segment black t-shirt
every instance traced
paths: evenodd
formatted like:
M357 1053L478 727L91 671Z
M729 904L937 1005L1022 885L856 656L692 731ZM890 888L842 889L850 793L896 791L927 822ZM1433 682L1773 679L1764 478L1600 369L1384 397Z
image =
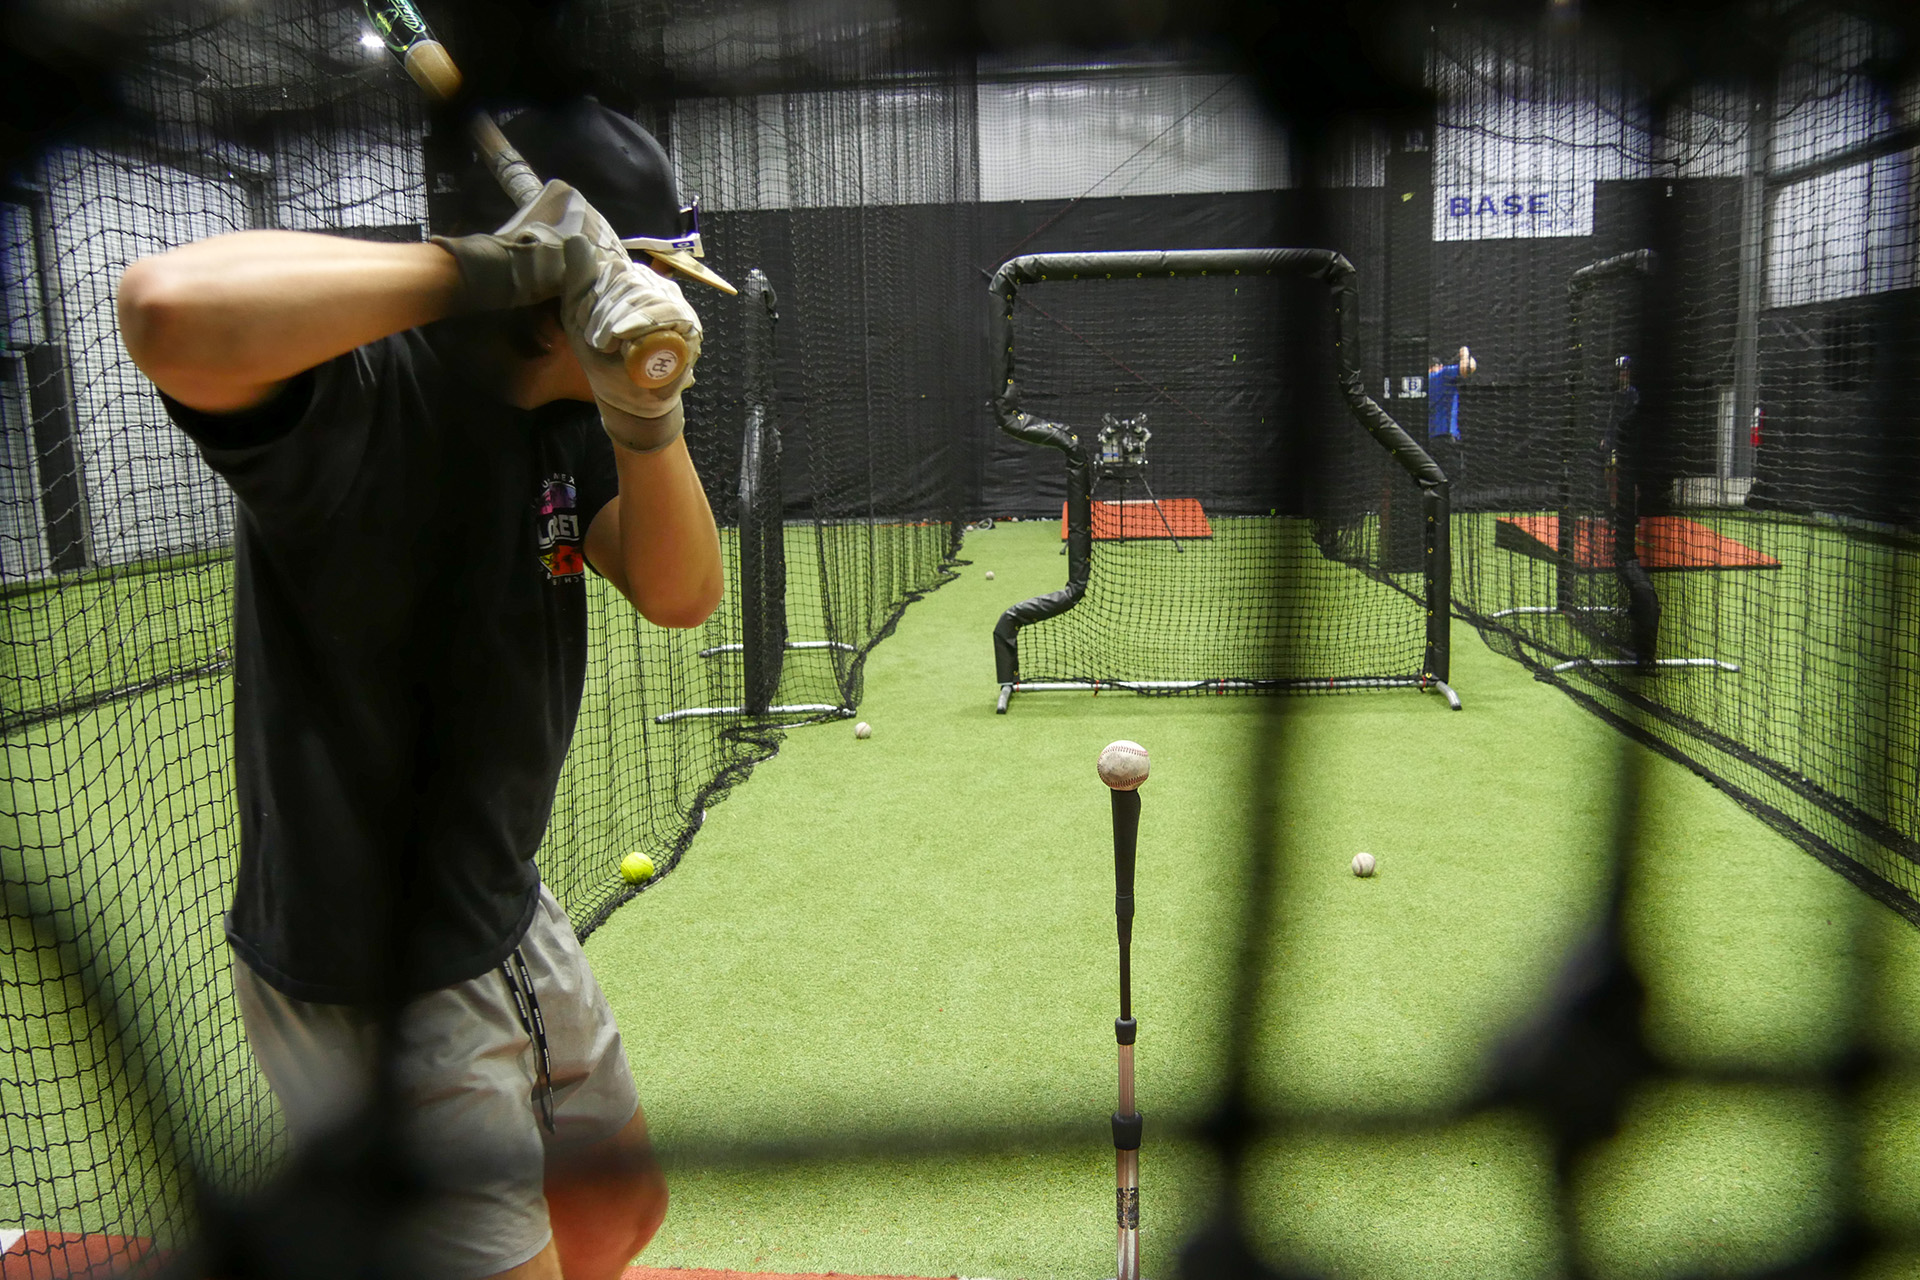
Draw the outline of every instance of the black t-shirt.
M618 489L611 447L589 405L564 402L525 412L503 405L451 326L434 326L378 340L304 375L260 411L215 417L170 404L170 411L237 495L234 715L242 857L226 932L240 957L278 990L301 1000L355 1004L435 989L484 973L511 952L533 917L540 878L534 864L579 706L586 655L584 531Z

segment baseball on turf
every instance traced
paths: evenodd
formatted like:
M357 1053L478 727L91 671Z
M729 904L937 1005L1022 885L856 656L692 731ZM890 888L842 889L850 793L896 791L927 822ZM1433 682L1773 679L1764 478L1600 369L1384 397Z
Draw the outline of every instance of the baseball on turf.
M635 851L625 856L620 863L620 871L624 880L632 884L644 883L655 876L655 866L651 859L643 852Z
M989 581L994 580L995 576L994 571L988 569L984 574L984 578Z
M1127 740L1120 740L1110 744L1102 750L1098 759L1097 769L1101 780L1114 790L1135 790L1147 780L1149 771L1149 756L1145 748L1138 743Z
M1356 854L1352 861L1352 871L1355 876L1365 878L1373 875L1376 868L1376 859L1370 852L1361 852Z
M854 731L856 738L861 739L865 739L870 738L872 731L871 725L863 721L856 725Z

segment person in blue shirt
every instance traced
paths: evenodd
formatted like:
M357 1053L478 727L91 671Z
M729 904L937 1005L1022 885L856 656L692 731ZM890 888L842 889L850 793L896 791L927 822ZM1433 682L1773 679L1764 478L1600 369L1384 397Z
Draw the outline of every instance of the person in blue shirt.
M1461 437L1459 422L1459 384L1462 379L1470 376L1477 370L1477 363L1466 346L1461 346L1454 364L1446 364L1437 356L1431 357L1427 378L1427 396L1429 403L1429 439L1436 440L1444 437L1457 444Z
M1427 396L1429 408L1428 451L1453 483L1454 493L1459 496L1464 487L1464 466L1459 419L1459 383L1478 369L1469 348L1463 345L1459 350L1455 362L1447 365L1438 355L1430 357L1427 379Z

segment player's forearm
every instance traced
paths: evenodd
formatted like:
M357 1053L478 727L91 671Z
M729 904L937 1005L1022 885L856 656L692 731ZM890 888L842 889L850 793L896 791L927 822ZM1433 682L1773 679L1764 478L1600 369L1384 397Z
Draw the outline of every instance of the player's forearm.
M619 526L624 593L640 613L659 626L685 628L702 624L718 605L725 584L716 526L705 493L682 437L656 452L641 453L615 446L620 485Z
M204 240L132 264L122 276L117 299L122 338L135 363L163 390L195 408L216 412L244 408L260 401L284 380L370 341L441 317L452 311L461 284L453 256L433 245L380 243L297 232L251 231Z

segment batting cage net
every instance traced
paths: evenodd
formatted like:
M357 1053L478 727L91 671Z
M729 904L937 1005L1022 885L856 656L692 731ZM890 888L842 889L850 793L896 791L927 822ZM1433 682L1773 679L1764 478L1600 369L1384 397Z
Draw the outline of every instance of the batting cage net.
M1068 478L1060 525L1068 584L1007 611L995 631L1003 711L1016 690L1117 688L1159 694L1409 687L1444 681L1447 673L1444 478L1426 455L1359 387L1360 332L1351 263L1330 249L1036 255L1003 265L993 285L1005 313L996 409L1005 432L1062 454Z
M0 129L0 737L7 801L0 813L0 1277L419 1275L395 1248L430 1197L404 1086L396 1001L340 1013L366 1034L370 1108L300 1143L241 1012L224 924L241 859L235 780L235 504L124 350L115 293L130 263L220 234L272 229L416 244L459 223L472 105L500 115L589 92L660 139L731 297L689 287L705 331L686 433L720 536L726 596L702 626L663 630L589 576L586 690L538 858L617 1023L675 1206L628 1280L721 1274L1826 1280L1920 1275L1920 349L1920 39L1897 7L1727 0L1704 17L1600 0L1527 6L923 4L913 0L507 0L422 6L468 81L458 107L427 107L353 3L33 5L0 67L39 108ZM553 1069L565 1035L507 970L513 1133L556 1148L520 1191L638 1218L633 1166L562 1164L585 1091ZM1430 697L1116 698L1101 695L1384 687L1462 691L1458 716ZM1076 686L994 717L988 687Z
M374 39L357 5L283 4L250 11L163 9L129 18L120 111L13 173L0 208L6 275L5 448L0 479L0 729L6 736L7 927L1 1103L11 1177L0 1194L0 1223L86 1236L118 1261L184 1240L195 1195L249 1189L280 1159L277 1112L241 1038L222 926L237 857L231 731L234 502L124 353L113 310L117 277L134 259L209 236L266 227L416 243L457 217L457 185L474 161L458 117L433 118ZM706 331L697 384L686 394L689 441L720 524L729 595L706 625L677 632L647 624L603 579L590 578L590 657L584 700L538 864L581 936L677 865L714 805L799 724L854 714L866 657L912 599L945 580L959 528L951 393L914 375L910 347L937 345L922 321L959 313L957 278L936 312L942 282L916 264L914 240L964 224L967 193L923 161L969 132L970 92L956 75L915 90L913 114L870 127L890 92L691 97L635 106L664 77L754 76L807 42L768 51L741 34L684 49L596 47L614 68L594 86L676 144L682 190L702 196L711 264L745 295L694 299ZM833 149L864 127L894 143L890 162ZM908 227L898 206L910 183L941 212ZM630 884L618 868L633 851L649 856L653 878ZM877 72L897 55L873 40L860 47ZM775 277L788 298L777 343ZM741 138L786 149L775 160Z
M1914 558L1912 390L1920 373L1909 319L1914 253L1911 142L1872 74L1890 35L1833 19L1797 30L1778 69L1748 94L1694 86L1655 115L1633 116L1621 67L1595 57L1558 61L1550 42L1465 36L1436 50L1436 80L1447 89L1430 160L1434 193L1431 306L1414 329L1449 362L1467 344L1480 367L1458 383L1459 457L1454 494L1460 601L1490 642L1610 719L1631 724L1903 914L1920 915L1915 789L1920 780L1919 658L1908 613ZM1510 188L1556 223L1552 237L1521 238L1512 213L1480 209ZM1578 154L1593 181L1566 191L1530 177L1549 156ZM1490 59L1525 68L1525 94L1481 74ZM1408 172L1425 169L1428 154L1402 153Z

